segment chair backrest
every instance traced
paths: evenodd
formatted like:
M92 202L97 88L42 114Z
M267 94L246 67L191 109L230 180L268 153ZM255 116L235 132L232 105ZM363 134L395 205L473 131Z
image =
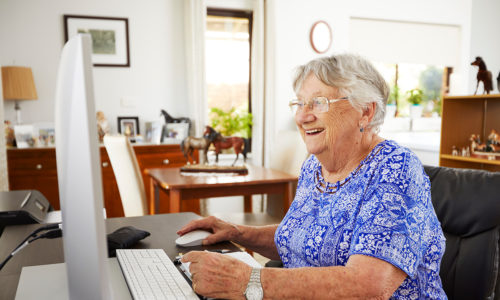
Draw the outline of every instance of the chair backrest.
M499 247L500 235L500 173L486 172L488 171L425 166L425 170L431 181L431 193L434 207L446 238L446 248L441 264L440 275L444 289L449 299L498 299L500 288L498 281Z
M284 172L293 175L299 176L302 165L305 160L308 156L308 152L299 132L296 130L283 130L278 133L274 143L270 161L270 168L276 170ZM281 197L281 195L269 195L266 210L271 215L280 218L284 216L283 207L283 202L273 198L277 197Z
M143 180L134 151L129 142L127 137L122 135L105 135L103 141L107 152L115 175L124 211L125 217L136 216L147 215L147 203Z

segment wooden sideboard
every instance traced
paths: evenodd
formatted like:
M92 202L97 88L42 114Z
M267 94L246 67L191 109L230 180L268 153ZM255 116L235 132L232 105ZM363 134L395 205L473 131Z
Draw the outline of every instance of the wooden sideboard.
M10 190L35 189L41 192L49 201L56 210L60 210L55 148L37 148L21 149L11 148L7 150L7 158ZM135 145L133 146L143 177L146 195L149 195L149 180L144 174L144 170L148 168L171 168L183 166L185 164L185 160L178 144L172 145ZM124 216L123 209L116 180L105 148L101 145L100 149L103 189L104 203L108 217L120 217ZM188 200L181 208L182 211L191 211L199 214L199 201L195 200ZM168 199L161 199L161 201L168 201Z

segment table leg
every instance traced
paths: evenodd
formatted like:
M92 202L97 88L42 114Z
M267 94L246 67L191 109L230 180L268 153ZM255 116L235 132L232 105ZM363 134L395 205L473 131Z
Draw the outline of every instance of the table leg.
M176 213L180 212L180 203L181 199L180 190L176 189L171 189L169 195L169 213Z
M149 214L152 215L156 214L157 210L159 206L159 186L156 181L152 178L150 180L150 187L149 206Z
M287 213L291 203L293 199L293 183L291 182L287 182L284 188L283 199L284 202L283 205L285 215Z
M244 195L244 212L247 213L252 213L252 195Z

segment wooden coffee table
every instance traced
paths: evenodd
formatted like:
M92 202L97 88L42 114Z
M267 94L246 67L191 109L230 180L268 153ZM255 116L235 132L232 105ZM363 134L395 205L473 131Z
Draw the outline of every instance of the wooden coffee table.
M180 211L180 204L182 200L202 198L234 196L240 195L244 196L244 212L252 212L252 206L251 195L258 194L283 194L284 210L287 211L292 200L293 190L293 186L297 181L297 177L286 173L258 166L248 165L248 174L244 175L213 174L185 175L181 174L180 168L160 168L146 169L145 172L150 178L150 188L149 206L150 214L158 213L160 194L160 190L166 193L169 199L169 213L175 213Z

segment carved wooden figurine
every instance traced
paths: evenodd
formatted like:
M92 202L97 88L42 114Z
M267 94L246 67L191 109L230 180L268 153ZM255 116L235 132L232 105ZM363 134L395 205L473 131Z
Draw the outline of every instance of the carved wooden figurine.
M478 56L471 64L471 65L478 66L479 69L477 75L477 82L476 89L474 95L476 95L478 88L480 82L483 82L483 87L484 89L483 94L485 93L489 94L493 89L492 74L490 71L488 71L485 63L482 58Z

